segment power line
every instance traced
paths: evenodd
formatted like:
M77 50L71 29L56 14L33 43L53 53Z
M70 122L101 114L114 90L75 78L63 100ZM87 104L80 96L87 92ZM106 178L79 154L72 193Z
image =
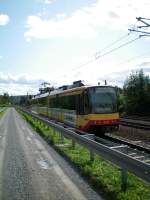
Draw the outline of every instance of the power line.
M100 53L109 48L112 46L114 46L114 45L122 40L123 40L128 37L130 33L126 34L122 36L118 39L108 45L99 51L98 51L91 56L91 57L95 57L94 58L84 63L79 65L78 67L74 67L73 69L77 69L82 67L86 65L91 63L92 62L93 62L101 57Z
M136 32L146 34L148 34L144 36L148 36L150 33L150 32L142 31L137 30L133 29L127 29L132 32Z
M138 17L135 18L138 20L142 20L140 19L145 20L150 20L150 18Z
M100 52L101 52L111 47L111 46L115 46L114 45L122 40L123 40L128 37L130 33L126 34L120 37L120 38L109 44L101 50L99 51L98 51L92 55L91 56L91 57L95 57L94 58L82 64L81 63L78 67L74 67L70 70L73 70L80 69L80 68L93 62L98 59L99 59L100 55L99 56ZM55 77L58 78L65 76L63 75L61 75L59 76Z
M132 57L131 58L123 62L122 62L116 65L116 66L119 66L128 63L134 60L138 60L140 58L150 53L150 51L146 52L137 56ZM137 58L138 58L138 59Z
M122 40L123 40L129 36L130 32L129 33L122 36L120 38L109 44L105 47L99 51L94 54L96 54L101 52L111 47L111 46L115 46L114 45Z
M125 43L120 45L120 46L114 48L109 51L108 51L105 53L101 55L97 58L92 59L82 64L78 67L75 69L79 69L85 66L86 65L87 65L95 61L96 60L101 58L109 54L114 52L115 51L116 51L121 48L130 44L139 39L140 39L139 35L138 37Z
M138 37L123 44L105 53L100 56L102 57L111 53L123 47L128 45L141 38L141 37L138 36Z
M128 29L130 32L129 33L122 36L118 39L108 45L101 50L96 52L93 56L90 56L92 57L94 56L95 57L81 64L77 67L72 68L71 70L77 70L97 60L98 59L99 59L116 51L132 43L139 39L143 36L150 36L150 33L149 32L133 29ZM142 33L146 35L140 35L137 37L122 44L102 54L101 53L107 49L113 46L119 42L123 40L129 36L129 35L132 31ZM137 17L136 19L144 24L144 26L137 26L137 28L149 27L150 25L149 23L144 20L150 20L150 19L141 17ZM63 74L62 76L58 76L58 78L61 77L65 76ZM130 60L134 59L135 58L131 58Z
M71 70L77 70L97 60L98 59L99 59L109 54L114 52L115 51L116 51L121 48L128 45L141 38L142 37L137 36L139 37L135 38L134 39L129 41L125 43L120 45L120 46L114 48L109 51L108 51L105 53L101 55L99 55L99 56L92 59L82 64L77 67L72 68ZM110 44L110 45L107 46L100 51L99 52L101 52L110 47L111 46L112 46L117 43L129 36L129 34L127 34L123 36L118 39ZM58 78L62 77L65 75L60 75L62 76L55 77ZM93 54L96 55L98 53L97 51L97 53Z

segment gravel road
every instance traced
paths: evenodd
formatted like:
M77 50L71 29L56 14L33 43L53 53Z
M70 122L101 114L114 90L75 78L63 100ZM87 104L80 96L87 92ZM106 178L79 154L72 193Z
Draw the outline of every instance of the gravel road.
M92 190L89 186L60 155L43 140L39 135L35 133L13 108L9 108L4 115L0 121L0 200L26 200L24 199L32 200L84 200L88 199L93 200L103 200L97 193Z

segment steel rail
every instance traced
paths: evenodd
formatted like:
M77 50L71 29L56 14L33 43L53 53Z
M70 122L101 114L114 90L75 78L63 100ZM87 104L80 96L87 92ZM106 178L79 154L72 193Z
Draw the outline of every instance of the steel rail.
M150 116L138 115L128 115L130 116L127 115L123 117L120 119L126 120L127 119L140 121L145 122L150 122Z
M132 148L135 149L139 150L140 151L146 152L146 153L150 154L150 149L148 148L146 148L137 144L134 144L132 141L132 143L123 139L124 138L118 138L115 136L106 134L106 135L103 136L103 138L114 142L121 143L127 145Z
M75 132L74 129L68 128L49 120L28 111L28 110L21 108L21 110L33 117L45 123L49 126L55 129L65 136L69 138L86 147L91 152L97 154L101 156L106 160L108 160L122 168L122 174L123 178L121 179L124 179L124 173L128 171L150 184L150 164L145 161L149 160L148 161L150 160L150 156L149 154L145 154L137 155L137 153L135 149L130 148L131 152L129 150L130 154L126 153L126 150L128 150L128 146L124 145L116 145L110 143L109 145L99 141L97 141L93 138L96 136L91 137L91 133L90 135L81 135ZM119 150L123 148L125 151Z
M126 126L130 127L137 128L145 130L150 130L150 122L148 121L131 119L127 118L129 119L121 118L120 121L120 125Z

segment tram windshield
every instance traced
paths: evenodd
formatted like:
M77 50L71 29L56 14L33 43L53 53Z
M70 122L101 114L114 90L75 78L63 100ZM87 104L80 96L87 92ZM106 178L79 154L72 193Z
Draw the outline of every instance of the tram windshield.
M92 107L92 113L113 113L117 111L117 103L116 92L114 88L108 87L92 87L94 88L90 88L89 93L91 103Z

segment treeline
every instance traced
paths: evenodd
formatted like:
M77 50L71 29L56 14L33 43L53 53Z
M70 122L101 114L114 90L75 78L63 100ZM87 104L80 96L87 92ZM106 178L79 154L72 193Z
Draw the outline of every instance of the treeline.
M119 106L119 110L122 115L126 114L129 115L145 115L150 116L150 77L144 74L143 70L139 70L141 71L132 72L128 78L126 80L124 84L123 89L119 89L118 102Z
M0 95L0 107L3 107L11 105L10 104L10 99L8 93L4 93L3 95Z

